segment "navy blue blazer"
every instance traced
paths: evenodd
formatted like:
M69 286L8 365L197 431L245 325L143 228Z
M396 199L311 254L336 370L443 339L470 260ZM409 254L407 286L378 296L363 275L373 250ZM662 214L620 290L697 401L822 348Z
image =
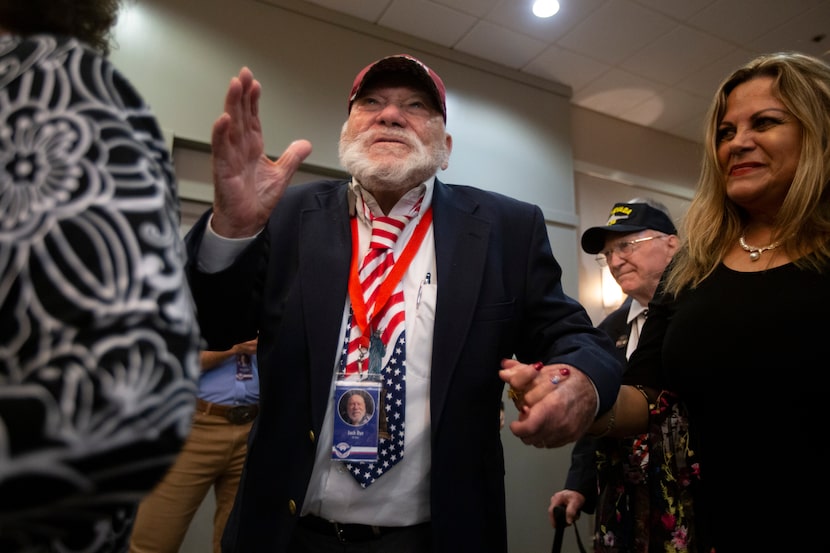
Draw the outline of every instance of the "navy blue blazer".
M598 386L602 412L610 408L618 391L622 370L609 337L594 327L582 306L562 292L560 266L553 257L541 210L534 205L471 187L436 182L433 197L433 219L438 279L430 396L432 433L431 514L435 553L466 551L502 553L507 551L503 450L496 418L504 386L498 375L501 359L516 356L520 361L567 362L585 371ZM289 187L258 238L229 269L212 275L198 271L195 261L208 214L202 217L187 236L188 272L204 337L210 349L226 349L259 329L260 412L250 436L247 460L234 507L223 538L224 553L276 553L285 551L302 508L329 397L334 361L340 348L340 329L347 292L351 251L348 192L346 180L329 180Z

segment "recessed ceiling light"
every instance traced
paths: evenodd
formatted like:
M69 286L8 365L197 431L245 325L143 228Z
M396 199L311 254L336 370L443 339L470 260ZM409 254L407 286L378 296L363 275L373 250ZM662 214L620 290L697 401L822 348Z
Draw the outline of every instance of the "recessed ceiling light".
M540 18L547 18L556 14L560 8L559 2L556 0L536 0L533 5L532 10L534 15Z

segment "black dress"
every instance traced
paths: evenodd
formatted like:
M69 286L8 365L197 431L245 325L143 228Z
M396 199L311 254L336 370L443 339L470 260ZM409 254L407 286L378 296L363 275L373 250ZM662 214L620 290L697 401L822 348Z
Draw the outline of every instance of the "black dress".
M790 264L760 272L738 272L721 265L695 289L684 291L674 303L658 297L652 304L636 352L631 356L625 378L627 383L639 383L676 392L688 410L691 447L699 461L700 479L693 489L697 551L707 551L714 545L718 552L737 550L804 551L822 549L817 533L828 517L825 497L828 488L821 461L828 419L827 394L824 385L827 345L830 335L830 273L801 270Z

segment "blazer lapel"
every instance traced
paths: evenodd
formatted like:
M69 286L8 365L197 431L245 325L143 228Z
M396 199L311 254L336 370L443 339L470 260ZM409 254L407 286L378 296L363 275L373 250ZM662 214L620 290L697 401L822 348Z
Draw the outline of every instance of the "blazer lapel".
M348 189L345 185L317 195L318 206L305 210L302 214L298 237L299 243L299 278L301 283L305 333L308 338L313 422L315 428L321 428L327 405L332 376L332 360L342 346L338 343L348 289L348 283L351 254L351 233L349 225Z
M490 223L474 214L478 205L467 198L460 198L446 185L436 179L433 199L434 229L437 271L439 282L437 293L437 308L434 331L431 379L431 413L433 421L437 421L442 411L453 370L459 360L464 339L467 334L476 309L489 243Z

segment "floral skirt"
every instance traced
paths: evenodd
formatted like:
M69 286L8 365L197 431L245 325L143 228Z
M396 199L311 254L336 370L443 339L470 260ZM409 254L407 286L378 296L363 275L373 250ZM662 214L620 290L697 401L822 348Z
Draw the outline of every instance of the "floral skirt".
M651 407L649 433L622 440L603 440L597 451L597 457L600 493L597 506L594 548L597 553L693 553L699 551L695 539L692 497L700 472L689 437L688 418L683 404L671 392L663 391Z

